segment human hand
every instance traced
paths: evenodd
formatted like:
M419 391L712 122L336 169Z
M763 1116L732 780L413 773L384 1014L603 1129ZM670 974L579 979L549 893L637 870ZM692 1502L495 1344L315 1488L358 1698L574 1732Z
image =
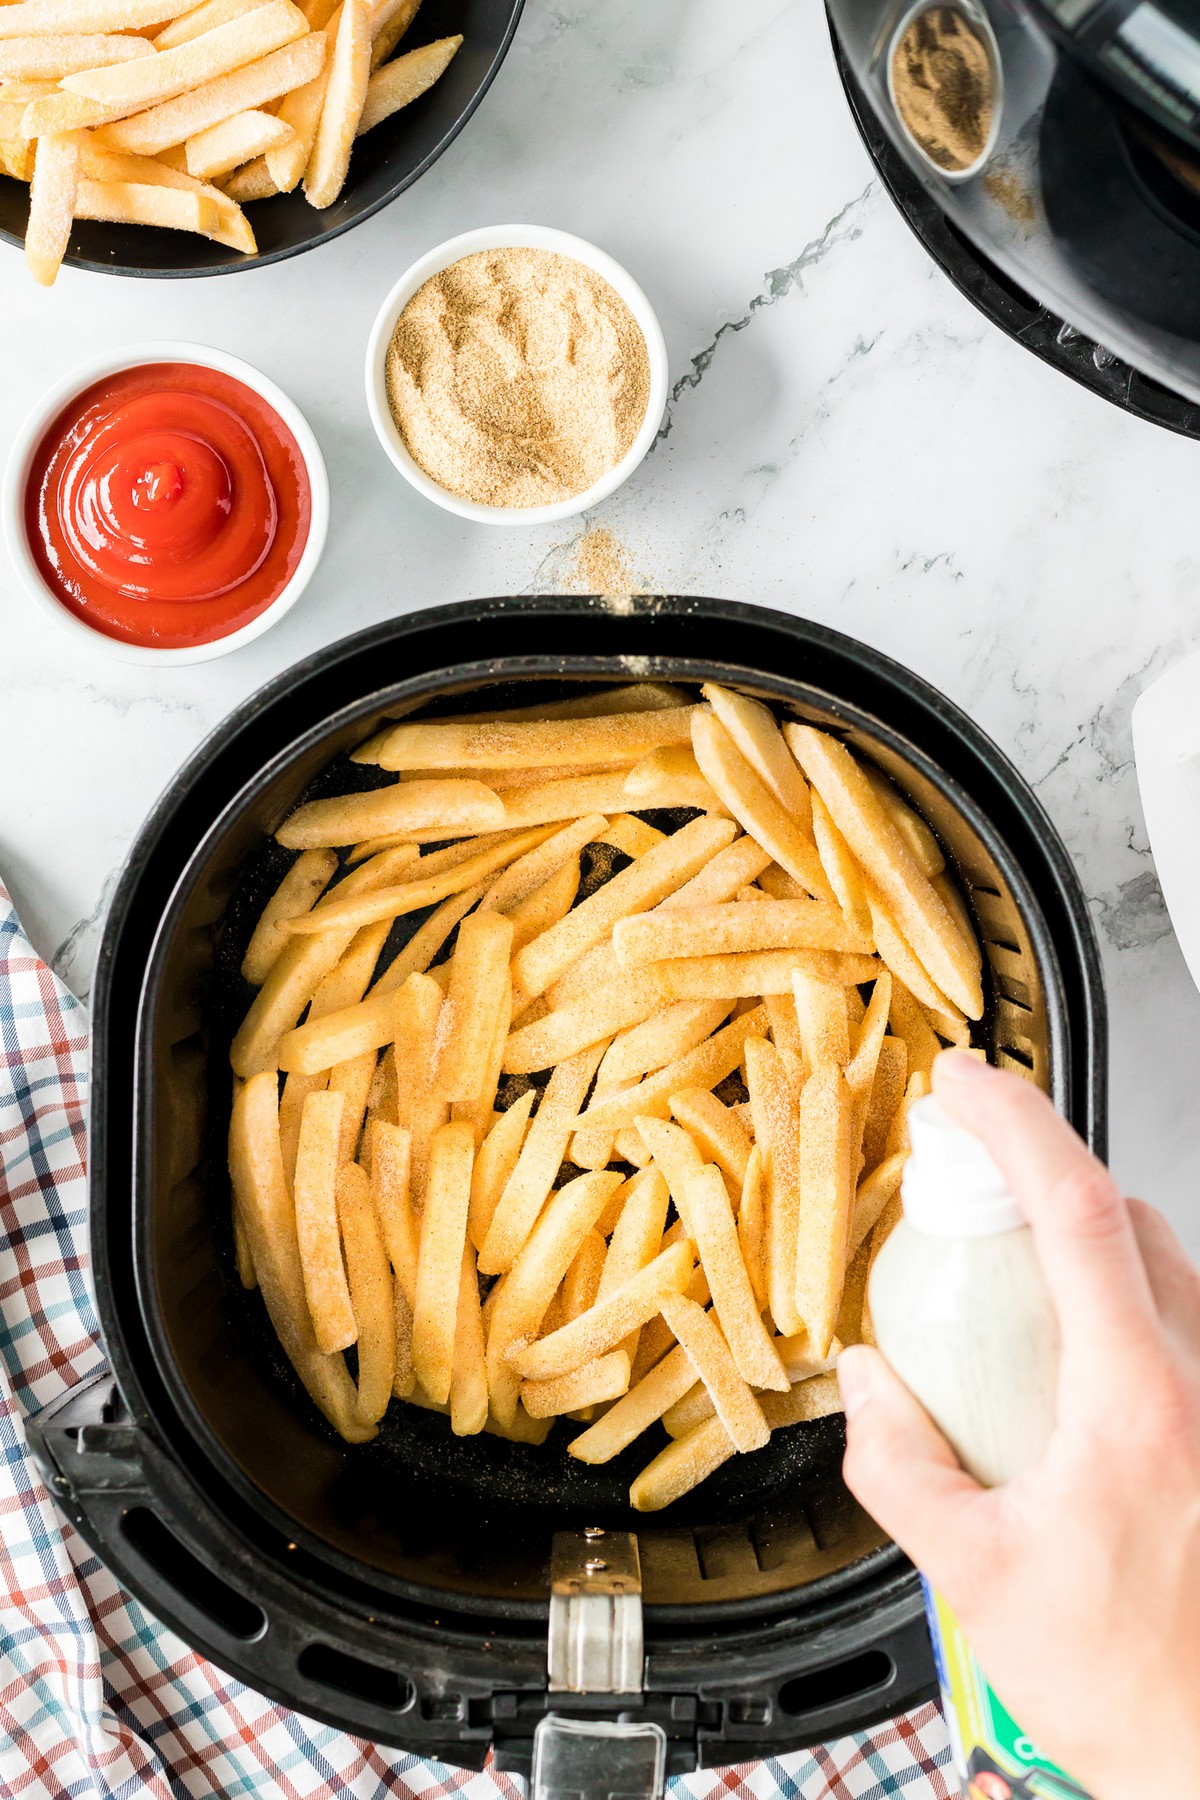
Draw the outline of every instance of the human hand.
M844 1476L853 1493L947 1599L997 1693L1035 1742L1100 1800L1184 1800L1200 1792L1200 1279L1161 1213L1139 1201L1125 1199L1111 1176L1033 1085L952 1051L934 1065L934 1087L947 1113L986 1144L1027 1216L1059 1317L1062 1342L1056 1429L1042 1461L1002 1488L985 1490L963 1471L945 1439L875 1350L855 1346L838 1361L849 1434Z

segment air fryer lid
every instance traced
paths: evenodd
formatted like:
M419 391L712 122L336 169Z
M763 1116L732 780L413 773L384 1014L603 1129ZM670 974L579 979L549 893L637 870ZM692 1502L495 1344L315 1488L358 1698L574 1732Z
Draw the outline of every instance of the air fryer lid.
M723 1758L795 1742L910 1704L930 1680L916 1589L903 1561L840 1486L840 1421L796 1428L662 1515L632 1519L624 1503L629 1467L590 1471L567 1462L553 1436L543 1449L450 1437L443 1419L398 1406L377 1444L350 1453L327 1433L276 1357L256 1297L243 1295L233 1276L223 1158L225 1048L243 1001L231 979L252 912L273 879L264 837L334 757L402 708L505 703L554 681L718 677L839 730L901 783L939 832L978 915L994 989L983 1031L999 1056L1032 1070L1094 1143L1102 1132L1103 1007L1087 913L1063 851L1030 794L985 737L912 676L846 640L800 621L714 602L653 600L622 618L595 602L522 600L451 609L394 622L323 653L258 696L207 744L161 805L134 852L106 932L97 992L93 1202L94 1259L105 1337L129 1413L122 1457L191 1556L212 1569L236 1568L238 1592L262 1597L269 1630L234 1632L205 1612L203 1582L178 1597L178 1564L130 1543L131 1507L114 1505L113 1483L65 1473L68 1442L96 1450L103 1418L70 1439L65 1417L50 1454L83 1530L168 1619L235 1673L309 1711L427 1751L441 1729L463 1761L499 1724L471 1706L381 1724L375 1696L314 1680L307 1639L349 1634L366 1665L400 1667L414 1695L449 1679L543 1689L546 1570L551 1532L585 1525L634 1526L641 1546L647 1606L647 1690L775 1686L743 1714L714 1700ZM881 1660L819 1696L784 1705L785 1672L851 1662L874 1644ZM491 1644L509 1660L503 1670L479 1656Z

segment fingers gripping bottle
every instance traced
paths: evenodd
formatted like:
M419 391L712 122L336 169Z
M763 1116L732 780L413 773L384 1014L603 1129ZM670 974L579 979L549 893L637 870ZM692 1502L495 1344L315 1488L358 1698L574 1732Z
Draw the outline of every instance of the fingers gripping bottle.
M952 1123L934 1096L920 1101L910 1113L911 1155L902 1180L903 1215L874 1263L869 1286L869 1309L874 1336L882 1354L946 1436L965 1468L986 1486L1002 1485L1040 1458L1053 1431L1059 1347L1057 1320L1026 1219L982 1142ZM944 1600L923 1581L929 1625L961 1791L970 1800L1088 1800L1081 1788L1037 1750L991 1689Z

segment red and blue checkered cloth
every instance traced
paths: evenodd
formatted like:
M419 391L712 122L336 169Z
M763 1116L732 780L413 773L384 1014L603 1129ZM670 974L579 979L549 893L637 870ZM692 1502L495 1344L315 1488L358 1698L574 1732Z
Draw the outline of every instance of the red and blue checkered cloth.
M469 1773L373 1745L281 1708L201 1659L121 1588L55 1509L27 1453L22 1419L105 1366L89 1283L86 1180L87 1020L85 1010L34 953L0 884L0 1793L8 1800L323 1800L462 1794L469 1800L519 1800L519 1784L495 1772ZM939 1710L932 1704L869 1733L757 1764L699 1772L671 1783L672 1800L892 1800L948 1800L954 1791L946 1730Z

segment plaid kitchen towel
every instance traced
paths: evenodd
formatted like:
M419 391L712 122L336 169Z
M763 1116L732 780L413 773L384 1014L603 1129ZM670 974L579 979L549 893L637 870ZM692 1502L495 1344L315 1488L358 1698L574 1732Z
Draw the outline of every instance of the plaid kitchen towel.
M0 884L0 1793L8 1800L230 1800L383 1799L384 1795L517 1800L519 1784L489 1770L476 1775L375 1746L278 1707L202 1660L120 1587L53 1507L26 1449L22 1419L105 1365L89 1289L84 1117L87 1087L86 1011L30 949L6 890ZM697 1773L671 1783L673 1800L826 1800L950 1800L949 1748L942 1716L932 1704L872 1732L762 1763Z

